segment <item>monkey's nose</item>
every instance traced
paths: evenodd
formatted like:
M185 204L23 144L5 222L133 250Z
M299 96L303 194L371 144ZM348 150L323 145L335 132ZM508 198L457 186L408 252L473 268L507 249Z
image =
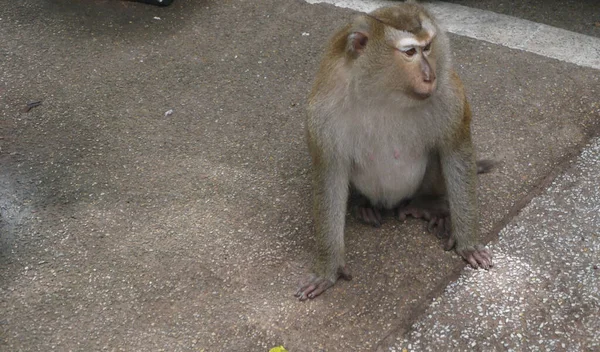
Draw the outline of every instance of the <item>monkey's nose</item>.
M433 82L435 79L435 74L433 71L429 70L424 70L423 73L423 81L429 83Z
M424 82L428 83L432 83L435 79L435 72L430 65L428 61L424 58L421 61L421 68L422 78Z

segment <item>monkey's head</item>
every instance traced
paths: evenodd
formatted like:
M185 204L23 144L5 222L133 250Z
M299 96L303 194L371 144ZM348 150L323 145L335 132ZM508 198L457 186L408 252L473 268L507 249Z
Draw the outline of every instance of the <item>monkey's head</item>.
M346 56L352 68L359 76L362 82L369 86L369 81L384 83L386 89L393 91L399 91L416 100L425 100L435 93L440 77L439 73L447 71L446 66L448 48L446 36L439 28L433 19L422 6L412 3L404 3L396 6L379 9L369 14L358 16L350 27L346 40Z

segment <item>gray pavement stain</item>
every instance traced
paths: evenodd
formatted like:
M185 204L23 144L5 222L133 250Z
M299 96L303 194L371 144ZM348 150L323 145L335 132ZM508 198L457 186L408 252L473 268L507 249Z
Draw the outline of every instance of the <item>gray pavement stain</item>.
M338 285L319 300L302 304L292 298L297 279L308 272L313 250L308 173L309 162L303 139L304 103L325 39L352 15L351 11L290 1L231 2L177 1L167 9L120 2L97 1L84 3L32 1L0 4L0 128L2 221L0 231L0 348L12 351L59 350L224 350L264 351L281 343L290 350L372 350L383 339L408 323L464 265L455 254L442 251L440 243L417 220L401 224L391 219L378 231L347 220L348 258L356 280ZM452 35L456 65L466 84L476 119L473 128L480 156L503 160L502 168L481 178L482 229L486 233L504 219L517 202L568 155L576 153L598 126L598 84L597 72ZM43 99L43 105L23 114L24 103Z

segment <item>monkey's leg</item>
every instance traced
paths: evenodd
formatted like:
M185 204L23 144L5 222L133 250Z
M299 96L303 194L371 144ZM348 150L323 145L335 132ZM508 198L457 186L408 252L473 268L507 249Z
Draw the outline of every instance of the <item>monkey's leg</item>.
M445 150L440 156L441 165L450 207L451 225L451 235L446 248L450 249L454 247L457 253L463 257L473 268L479 268L488 269L493 266L491 252L478 242L478 213L476 189L477 173L477 166L475 161L473 147L468 134L461 143Z
M350 191L350 195L348 203L350 207L352 215L360 221L366 224L376 227L380 227L382 223L382 214L381 209L372 205L368 198L363 195L357 190L353 186Z
M326 159L321 155L313 156L313 190L314 214L317 245L317 257L313 275L303 282L295 295L300 301L314 298L332 286L340 276L348 281L352 278L345 265L344 229L348 195L349 181L348 168L335 158Z

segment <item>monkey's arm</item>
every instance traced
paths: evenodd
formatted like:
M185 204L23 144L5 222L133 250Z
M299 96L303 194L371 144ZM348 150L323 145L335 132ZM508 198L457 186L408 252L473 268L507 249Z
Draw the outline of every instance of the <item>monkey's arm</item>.
M446 247L448 250L455 246L455 250L474 268L480 268L489 269L492 265L491 252L479 243L479 224L476 189L477 169L474 150L471 140L468 122L461 127L461 131L457 132L455 140L450 147L442 148L441 157L441 163L447 191L447 195L450 207L451 231L451 236ZM465 114L471 115L467 103Z
M349 188L349 168L344 161L334 155L327 155L322 151L323 147L317 146L309 141L313 163L312 177L313 185L313 205L316 235L317 256L313 275L302 284L296 295L301 300L316 297L334 284L339 277L349 280L352 276L345 270L344 247L344 233L345 217Z

